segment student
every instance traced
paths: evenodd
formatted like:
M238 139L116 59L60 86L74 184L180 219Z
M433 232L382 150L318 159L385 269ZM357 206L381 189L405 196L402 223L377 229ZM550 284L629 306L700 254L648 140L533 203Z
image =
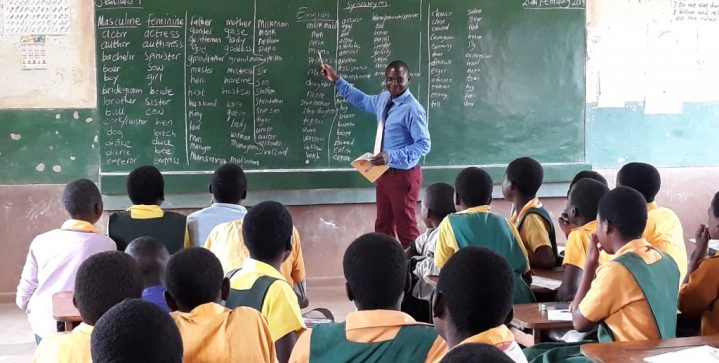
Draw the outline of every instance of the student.
M692 255L689 263L687 276L679 294L679 308L682 320L693 321L701 321L701 335L715 335L719 333L719 254L707 257L708 243L710 239L719 239L719 192L712 199L708 214L708 220L706 225L701 225L696 232L696 248Z
M290 362L311 362L316 363L333 362L433 362L446 354L446 344L431 325L419 323L406 314L399 311L406 274L406 261L400 243L391 237L376 233L370 233L362 236L351 243L343 256L343 268L346 281L346 292L349 300L354 302L358 311L350 313L344 323L321 324L301 336L291 356Z
M232 290L226 302L228 308L243 306L251 307L261 312L267 321L272 339L275 343L278 361L287 362L298 335L306 329L295 294L291 286L283 277L280 271L281 265L292 252L292 216L282 204L272 201L258 203L249 211L244 220L242 231L244 242L250 255L240 269L229 272Z
M574 327L577 331L586 332L599 325L598 335L600 342L614 341L618 342L674 338L676 329L677 298L679 281L679 271L675 261L659 250L653 247L642 237L647 221L647 209L644 197L633 188L619 187L604 196L599 203L597 219L598 224L587 254L582 279L572 306ZM598 268L600 248L608 253L616 256Z
M609 192L608 187L600 182L592 179L582 179L577 181L570 190L565 210L565 214L570 225L579 226L571 230L567 239L563 262L564 276L562 284L557 291L556 300L561 301L572 301L582 278L582 270L585 265L587 252L597 225L596 217L598 205L601 198ZM607 262L612 257L602 252L600 258L600 264Z
M38 363L52 362L63 363L91 363L90 339L93 327L101 316L112 307L127 298L138 298L142 290L142 277L138 266L132 258L123 252L112 251L95 254L82 263L77 273L74 289L73 302L80 313L83 322L71 332L56 333L45 337L35 353L33 362Z
M530 267L539 269L549 269L555 267L556 259L558 255L557 251L554 227L550 215L543 207L536 195L543 182L543 169L540 163L530 157L523 157L513 161L508 165L502 185L502 191L505 199L512 202L512 209L510 221L516 225L528 256Z
M165 295L168 304L174 312L170 314L177 325L182 337L185 361L198 363L207 362L276 362L275 349L267 324L258 311L244 307L230 309L221 305L222 300L227 299L229 291L229 280L223 277L223 272L218 259L209 251L203 248L190 248L179 252L170 259L167 269L167 291Z
M608 187L607 180L602 175L595 171L585 170L577 173L571 182L568 189L567 195L568 196L573 187L579 180L586 179L592 179L599 182L604 185ZM574 225L569 223L567 213L563 212L558 219L558 223L562 232L564 233L567 238L572 230L581 226Z
M513 363L514 361L496 347L488 344L476 343L469 344L464 344L453 349L439 362L441 363Z
M514 295L514 304L535 302L534 296L523 277L528 275L529 265L522 241L515 226L502 216L492 213L490 205L492 197L493 183L489 174L482 169L475 167L469 167L460 172L455 181L455 203L461 212L448 215L439 225L439 232L435 255L435 265L441 269L449 258L461 248L472 245L488 248L506 258L515 274Z
M435 326L441 336L446 340L451 352L455 347L471 343L486 343L497 347L515 362L526 363L527 361L512 333L504 324L512 312L513 288L514 281L512 269L503 257L488 249L474 246L469 246L459 251L451 257L440 273L432 308Z
M128 299L118 304L105 313L98 321L92 333L91 341L92 363L136 363L141 362L164 363L182 363L183 353L182 339L178 330L170 316L155 305L146 301L135 299Z
M661 178L657 169L651 165L643 163L628 163L618 171L616 182L617 186L627 186L639 191L645 198L647 202L648 218L644 238L653 246L672 257L678 265L680 272L680 281L683 281L687 271L687 255L682 226L678 216L670 209L658 206L655 198L661 187Z
M19 308L26 312L38 344L42 337L57 332L57 323L52 314L52 295L58 292L72 290L79 265L89 257L100 252L116 250L116 245L110 238L98 233L94 225L102 217L103 205L99 190L91 180L81 179L70 183L63 189L62 202L70 218L64 222L60 228L39 235L32 241L17 289L16 303Z
M125 211L112 213L109 218L108 229L108 234L117 244L118 250L124 250L131 241L138 237L147 236L157 238L165 245L169 253L173 254L182 248L189 246L189 235L186 228L186 217L179 213L164 211L159 207L164 200L164 179L159 170L153 166L141 166L131 171L127 178L127 189L128 195L133 205Z
M209 191L212 195L213 205L190 214L187 218L187 224L190 235L191 246L201 247L203 246L213 228L218 225L230 221L243 219L247 212L246 208L240 205L241 201L245 199L247 195L247 180L244 172L241 167L236 164L230 163L226 163L214 171L209 187Z
M152 237L139 237L131 242L124 251L133 257L138 264L143 275L143 283L144 289L142 293L142 299L154 303L166 312L170 311L164 299L164 294L165 290L164 281L166 265L170 257L168 252L164 245L158 240Z
M249 256L249 252L245 244L243 237L243 220L235 220L233 221L221 224L212 230L205 244L204 248L208 249L214 253L222 263L224 272L228 272L243 266L246 260ZM310 305L306 290L306 275L302 247L299 233L295 226L292 230L292 250L290 254L280 267L280 271L284 279L290 283L297 297L298 302L301 308L305 308Z
M409 314L418 321L431 323L430 304L431 296L434 291L434 285L427 282L426 277L439 275L439 270L434 263L434 257L439 229L437 228L443 219L448 215L455 212L454 199L454 189L451 185L444 183L436 183L427 187L422 203L421 212L421 217L428 229L416 239L405 251L406 255L410 258L410 269L411 277L408 295L407 293L402 303L402 311Z

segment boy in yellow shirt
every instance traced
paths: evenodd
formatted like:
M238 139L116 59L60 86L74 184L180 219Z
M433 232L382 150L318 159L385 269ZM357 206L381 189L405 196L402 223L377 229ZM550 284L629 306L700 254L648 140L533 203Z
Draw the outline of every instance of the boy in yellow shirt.
M719 254L707 257L708 243L710 239L719 239L719 192L712 199L708 214L708 220L706 225L701 225L696 233L696 248L691 257L686 278L679 294L679 308L682 320L690 322L701 321L701 335L714 335L719 334Z
M351 242L343 257L343 267L346 283L347 297L357 306L357 311L350 313L344 323L319 324L301 336L291 355L291 363L378 362L434 362L446 354L446 344L431 325L416 322L411 316L399 311L407 272L407 266L402 248L399 242L391 237L376 233L368 233Z
M36 351L33 359L33 363L91 363L91 335L94 325L102 315L116 304L128 298L139 298L143 289L142 276L139 267L132 257L122 252L116 251L97 253L81 263L76 276L73 299L75 305L84 321L71 332L57 333L44 338Z
M597 172L590 170L583 170L576 174L570 184L567 192L567 196L569 196L569 193L574 185L580 180L585 179L591 179L599 182L608 187L608 184L606 178ZM569 223L568 218L565 211L559 216L558 221L559 226L566 238L570 234L571 230L581 226L574 225Z
M648 218L644 238L653 246L672 257L680 269L680 281L683 281L687 271L687 254L682 225L677 215L670 209L663 207L659 207L655 199L661 187L661 178L659 172L654 166L644 163L628 163L619 170L616 179L616 185L630 187L638 191L644 196L647 203Z
M98 321L92 333L91 343L92 363L136 363L141 362L164 363L183 363L183 349L181 336L175 324L168 314L156 305L150 302L138 299L127 299L107 311Z
M653 247L642 237L647 221L647 209L644 197L633 188L619 187L604 196L599 203L597 219L598 224L587 254L582 280L572 305L574 329L584 333L599 325L598 336L600 342L614 341L618 342L673 338L676 331L677 291L674 287L679 285L679 271L675 261L666 254ZM599 243L604 251L615 256L611 261L599 266Z
M526 359L510 330L504 324L512 312L513 289L513 275L510 266L503 257L488 249L474 246L469 246L459 251L451 257L440 273L432 308L435 326L439 333L446 341L451 351L465 344L480 343L490 344L498 348L516 363L527 363Z
M571 187L567 201L565 212L569 225L578 226L572 229L567 238L565 254L563 261L564 277L561 285L557 291L556 301L572 301L582 278L582 273L586 260L587 252L597 225L596 217L598 205L601 198L609 192L608 187L600 182L592 179L581 179ZM609 258L607 254L603 253L599 263L605 262Z
M172 311L171 315L179 330L183 341L185 362L203 363L236 362L267 362L272 363L276 361L275 350L266 321L257 310L245 307L230 309L220 305L221 301L227 299L229 292L229 280L224 278L220 262L211 252L203 248L196 247L182 250L171 258L167 266L166 282L167 288L165 295L168 305Z
M512 202L512 211L510 220L517 227L529 260L530 267L536 269L549 269L554 267L558 256L556 244L555 232L551 217L537 197L537 193L543 182L543 169L540 163L530 157L524 157L512 161L507 167L502 187L502 191L505 199Z
M256 204L244 218L242 232L244 241L250 255L241 268L228 273L231 284L231 291L225 305L230 308L241 306L251 307L261 312L267 321L272 339L275 343L278 360L282 363L287 362L297 338L306 328L296 296L290 284L285 280L280 272L281 265L292 252L292 234L293 226L291 214L282 204L272 201Z

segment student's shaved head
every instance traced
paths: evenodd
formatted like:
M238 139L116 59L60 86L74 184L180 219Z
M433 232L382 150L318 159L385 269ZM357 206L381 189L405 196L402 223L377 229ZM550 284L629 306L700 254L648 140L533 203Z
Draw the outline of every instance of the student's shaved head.
M102 212L103 207L101 195L95 183L87 179L79 179L67 184L63 192L62 199L64 207L70 216L75 219L88 221L92 223L96 222Z
M148 236L139 237L134 240L126 247L125 252L131 256L137 261L144 276L152 275L161 281L164 277L165 266L169 258L169 253L164 244L157 239Z
M424 206L439 220L444 219L449 214L455 213L454 194L454 188L450 185L446 183L436 183L427 187L423 201Z

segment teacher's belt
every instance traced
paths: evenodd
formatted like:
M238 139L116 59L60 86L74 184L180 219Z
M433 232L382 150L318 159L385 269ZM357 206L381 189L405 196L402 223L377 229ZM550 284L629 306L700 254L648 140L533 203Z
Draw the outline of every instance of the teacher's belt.
M409 169L405 169L389 168L386 173L391 174L399 174L409 172L420 167L417 165Z

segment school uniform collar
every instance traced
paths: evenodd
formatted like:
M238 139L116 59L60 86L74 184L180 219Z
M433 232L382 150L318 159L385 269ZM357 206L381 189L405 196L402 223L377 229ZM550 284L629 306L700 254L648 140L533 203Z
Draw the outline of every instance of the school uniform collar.
M510 218L512 223L515 223L531 209L534 208L540 208L543 206L542 205L538 198L534 198L527 202L517 214L517 210L513 210Z
M213 207L225 208L239 211L243 212L247 212L246 208L238 204L224 203L217 203L217 202L210 205Z
M82 322L82 323L73 329L72 332L73 334L77 333L78 334L84 334L88 336L90 336L91 335L94 328L92 325Z
M93 224L86 221L73 219L68 219L62 224L61 229L64 230L68 230L85 232L89 232L96 233L97 231L96 227Z
M654 202L648 203L647 204L647 211L651 211L656 209L659 208L658 204L655 200Z
M416 320L404 312L392 310L366 310L362 311L357 311L349 313L346 320L346 331L357 329L373 328L382 327L393 327L406 325L419 324Z
M189 312L176 311L173 313L181 317L185 320L192 323L197 323L204 318L208 316L215 316L220 314L228 309L221 305L214 302L202 304L196 307Z
M141 219L156 218L160 218L164 216L164 212L159 205L145 205L139 204L141 205L133 205L129 207L126 211L130 212L131 218Z
M619 256L631 252L642 250L647 251L653 247L648 243L646 239L641 238L639 239L633 240L627 243L619 249L616 252L614 256Z
M584 231L592 233L596 231L597 226L598 222L595 220L593 220L579 227L575 228L571 230L572 232L577 231Z
M283 280L286 280L281 273L276 269L272 266L268 264L258 260L253 259L248 257L242 267L241 274L247 274L245 273L255 272L264 275Z
M477 343L481 343L493 345L500 345L513 342L515 338L510 330L504 325L501 325L496 327L475 335L465 339L456 346L459 346L464 344Z
M457 214L465 214L480 213L484 213L491 212L491 207L488 205L482 205L480 206L472 207L456 213Z

